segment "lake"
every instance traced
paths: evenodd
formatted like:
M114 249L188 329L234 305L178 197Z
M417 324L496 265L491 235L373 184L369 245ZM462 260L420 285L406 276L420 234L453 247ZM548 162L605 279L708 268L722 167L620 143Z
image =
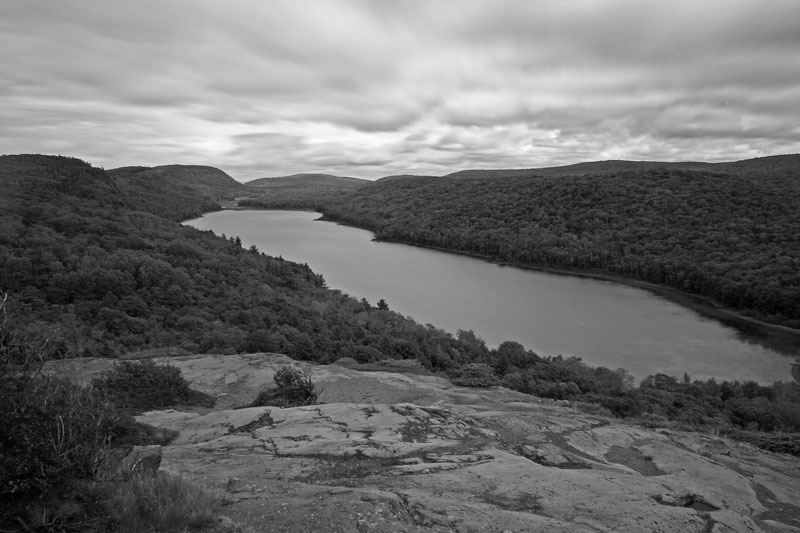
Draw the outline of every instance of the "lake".
M261 252L306 264L325 278L327 286L374 304L384 298L392 310L455 334L459 329L472 330L493 347L506 340L514 340L541 355L576 355L591 365L626 369L640 378L660 372L682 378L685 372L693 379L753 380L763 384L791 380L792 358L750 341L735 330L645 290L607 281L526 270L500 265L470 257L401 244L373 241L372 232L318 220L318 213L296 211L224 210L184 223L196 228L241 238L245 248L255 244Z

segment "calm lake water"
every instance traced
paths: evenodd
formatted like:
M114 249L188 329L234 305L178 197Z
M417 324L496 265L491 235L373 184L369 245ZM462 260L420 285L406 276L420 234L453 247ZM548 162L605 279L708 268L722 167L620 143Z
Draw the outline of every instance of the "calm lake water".
M575 355L592 365L626 369L640 378L659 372L681 377L685 371L693 379L753 380L761 383L790 382L792 358L748 341L735 330L644 290L610 282L524 270L496 265L482 260L400 244L373 241L372 232L317 220L319 213L292 211L252 211L228 210L209 214L185 224L231 237L238 235L246 247L255 244L261 252L309 265L316 272L324 276L327 286L375 303L383 297L392 310L453 333L471 329L493 347L506 340L517 341L541 355Z

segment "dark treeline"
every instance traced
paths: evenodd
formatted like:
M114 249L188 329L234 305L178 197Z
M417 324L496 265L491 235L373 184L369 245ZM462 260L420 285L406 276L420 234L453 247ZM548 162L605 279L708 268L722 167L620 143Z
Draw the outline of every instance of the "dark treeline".
M544 176L408 178L375 182L361 187L340 199L323 199L311 206L321 210L328 218L373 230L378 238L477 254L508 263L602 273L668 286L703 297L753 317L796 328L800 327L800 157L788 156L795 164L745 166L743 171L729 174L672 169L662 169L579 176Z
M47 355L61 357L99 356L123 357L133 353L186 353L283 352L297 359L327 364L347 357L363 364L389 360L414 360L431 372L441 373L464 385L501 385L543 397L598 403L614 415L728 425L765 430L800 430L800 387L795 383L763 387L753 383L683 382L667 376L651 376L636 388L626 371L590 367L579 360L541 357L512 342L491 350L471 332L448 333L392 312L390 301L377 306L325 288L323 279L307 267L265 255L253 247L245 251L236 236L220 237L175 223L215 207L214 198L198 189L190 191L166 178L152 181L142 171L105 172L76 159L47 156L3 156L0 163L0 297L7 294L9 336L3 340L9 354L16 346L46 346ZM371 224L388 231L398 219L414 220L394 211L401 202L387 204L386 213L374 214L370 202L379 197L381 185L361 187L353 210ZM410 204L431 205L436 199L417 194L431 185L398 179L395 195ZM450 215L427 209L413 227L429 227L429 232L457 230L433 229Z
M368 182L364 180L320 174L301 174L293 176L278 178L262 178L247 183L243 193L246 197L238 201L238 206L256 208L267 207L273 209L307 209L321 203L328 203L340 201L350 192Z
M324 205L336 204L347 201L349 190L344 190L337 188L304 188L300 189L292 188L276 188L265 191L256 191L251 197L238 200L237 205L244 208L263 209L291 209L304 210L311 209L320 210Z

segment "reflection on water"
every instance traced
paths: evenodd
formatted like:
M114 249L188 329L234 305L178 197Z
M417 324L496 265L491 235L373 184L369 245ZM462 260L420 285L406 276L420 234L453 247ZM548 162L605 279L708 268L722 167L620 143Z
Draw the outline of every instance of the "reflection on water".
M399 244L372 241L371 232L317 220L317 213L290 211L227 211L216 212L186 223L191 226L241 238L245 247L255 244L263 252L305 264L324 276L328 286L374 303L383 297L395 311L454 333L459 329L472 330L492 347L505 340L515 340L542 355L578 355L591 364L626 369L640 377L660 372L681 377L687 372L693 380L706 378L750 380L766 383L791 380L791 358L747 340L747 335L641 289L611 282L504 267L473 258Z

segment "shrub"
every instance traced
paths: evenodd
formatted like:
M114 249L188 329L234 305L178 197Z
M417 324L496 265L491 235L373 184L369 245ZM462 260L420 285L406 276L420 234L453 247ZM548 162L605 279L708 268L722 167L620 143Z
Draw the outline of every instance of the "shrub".
M382 352L371 346L356 345L351 348L350 352L355 360L359 363L363 364L381 360L384 356Z
M121 412L91 390L59 377L39 376L35 373L5 373L0 380L0 458L0 529L47 530L80 529L103 512L97 496L88 488L92 479L107 466L114 454L112 449L118 436L136 432L137 425L131 416Z
M91 478L105 457L115 426L120 423L121 415L89 391L62 378L44 376L32 378L21 376L3 379L0 385L0 426L3 430L0 440L0 498L34 497L63 488L74 480Z
M538 381L529 382L530 394L538 397L559 400L573 400L580 396L580 388L573 382L558 382Z
M340 366L348 368L354 368L358 367L359 363L354 359L350 357L342 357L333 362L333 364Z
M768 434L758 432L741 430L725 431L725 435L736 440L750 443L760 448L774 452L791 454L796 456L800 456L800 433L790 433Z
M124 445L158 442L163 444L175 437L175 432L137 424L130 415L117 409L92 389L78 386L60 377L19 375L0 379L0 470L0 530L50 531L79 530L107 530L109 515L115 518L117 531L179 531L208 523L218 507L210 497L182 482L159 478L153 480L137 479L119 483L97 483L93 481L113 470L116 463L125 453Z
M531 390L524 373L513 367L513 369L506 372L503 376L501 381L501 385L507 388L523 393L530 394Z
M146 410L166 408L181 404L191 404L212 406L214 402L213 398L200 392L192 390L178 368L168 364L157 364L151 360L140 360L136 361L123 361L117 364L109 374L93 380L92 387L116 406L120 408L136 410Z
M121 533L138 533L144 531L179 532L212 526L218 522L218 514L221 507L221 499L215 494L188 482L179 476L160 472L153 476L135 476L129 480L109 487L106 506L114 525L114 529Z
M471 387L486 387L499 385L500 381L494 373L493 367L483 363L471 363L464 366L461 370L460 375L451 379L451 382L457 385Z
M417 359L384 359L374 363L374 366L390 372L399 372L409 374L426 375L430 375L430 371Z
M48 356L48 340L30 339L11 329L5 317L5 295L0 294L0 444L0 531L105 531L110 527L109 512L117 517L118 529L124 531L179 531L208 523L207 515L219 506L192 487L176 488L176 482L136 480L137 485L95 482L115 469L115 462L126 453L126 449L113 449L121 445L144 444L157 440L163 443L175 437L175 433L139 424L109 401L114 385L128 385L127 381L99 380L98 387L86 388L71 382L67 378L40 374L42 367ZM144 523L122 514L132 494L139 510L146 499L156 511L155 516L168 515L176 517L170 521L160 519ZM142 494L152 494L151 499L142 498ZM147 491L139 487L153 486Z
M317 404L319 394L311 378L311 370L307 369L303 371L291 366L284 366L275 373L274 380L277 388L262 391L249 407L272 406L283 408Z

